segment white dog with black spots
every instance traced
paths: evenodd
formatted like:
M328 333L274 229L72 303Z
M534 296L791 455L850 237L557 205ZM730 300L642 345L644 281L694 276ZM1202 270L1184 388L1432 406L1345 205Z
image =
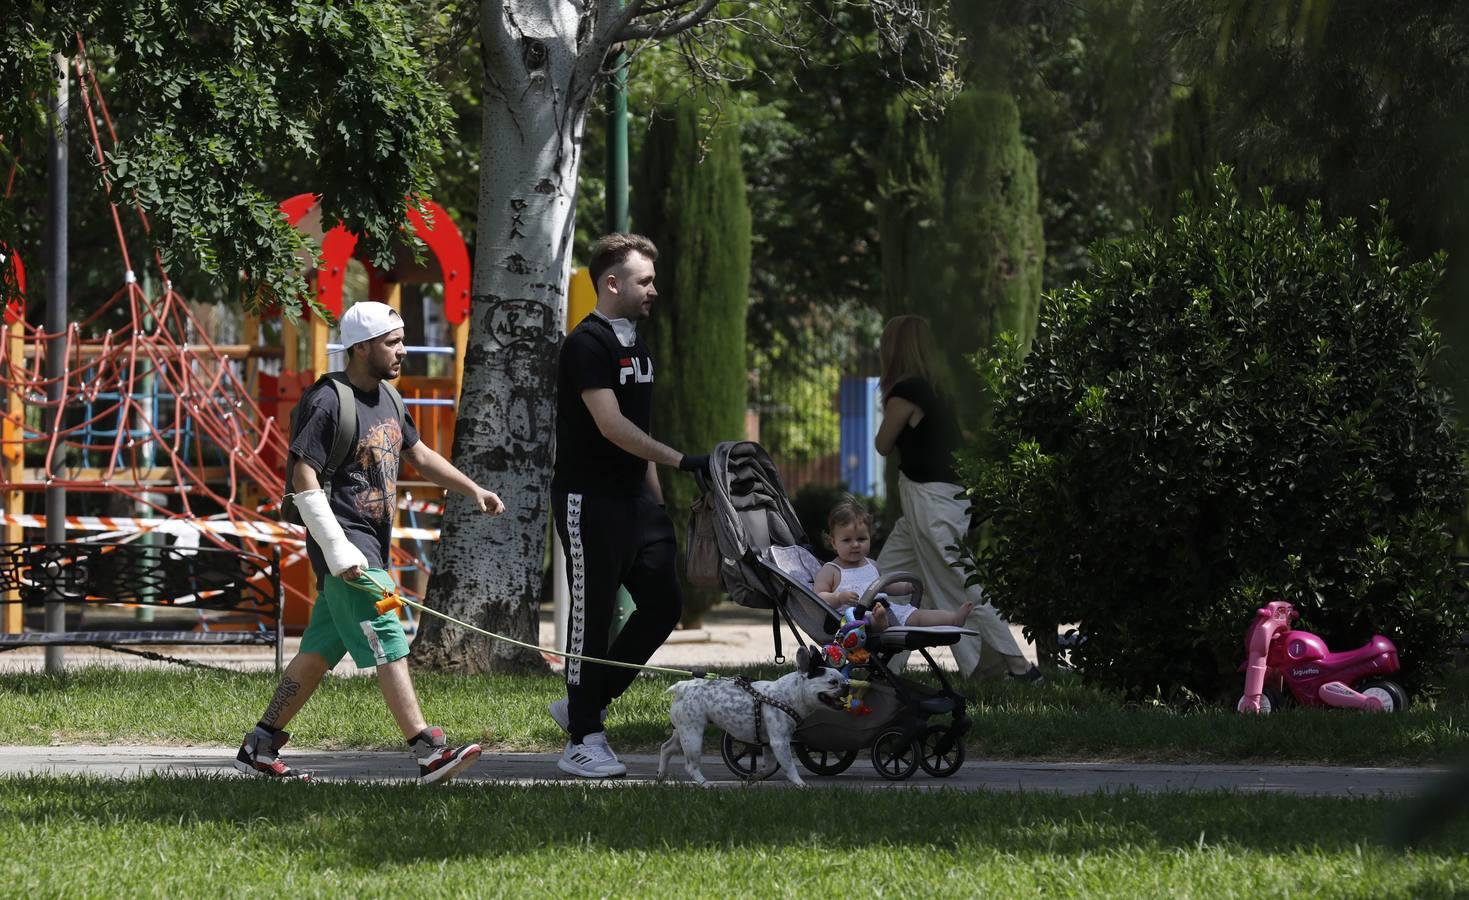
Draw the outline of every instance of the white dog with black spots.
M764 754L757 779L768 778L779 764L794 785L805 787L791 753L790 742L798 722L776 704L758 703L759 732L757 736L757 700L732 679L682 681L668 688L675 696L670 712L673 734L661 747L657 778L662 781L674 754L682 751L685 769L694 782L706 788L711 785L700 769L705 723L712 723L743 743L767 743L771 752ZM774 681L756 681L751 686L756 692L790 708L803 717L824 705L837 710L848 686L843 674L821 664L818 657L803 650L797 653L797 670Z

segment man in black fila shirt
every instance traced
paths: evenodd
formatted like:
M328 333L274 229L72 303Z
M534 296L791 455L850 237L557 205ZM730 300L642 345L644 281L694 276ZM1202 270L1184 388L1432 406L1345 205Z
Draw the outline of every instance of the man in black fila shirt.
M638 664L646 662L674 628L681 614L681 594L676 569L676 544L672 524L664 510L655 465L677 466L685 471L708 470L708 456L686 456L649 436L655 366L634 324L648 317L657 292L654 285L657 250L645 236L615 233L602 237L592 248L589 270L597 291L597 308L565 339L558 363L557 448L552 487L556 526L566 553L571 600L567 652ZM608 745L602 724L608 705L628 688L637 670L568 659L566 666L567 698L553 702L549 712L570 738L557 767L582 777L617 777L627 772ZM637 607L609 648L609 635L619 585L626 586Z

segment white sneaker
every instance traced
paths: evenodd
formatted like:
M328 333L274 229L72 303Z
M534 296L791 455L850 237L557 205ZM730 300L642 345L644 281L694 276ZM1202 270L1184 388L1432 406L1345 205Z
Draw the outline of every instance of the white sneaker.
M550 715L563 732L569 733L569 700L564 697L549 703L548 710ZM609 711L604 707L600 712L599 722L605 724Z
M626 766L618 760L608 744L604 733L599 732L587 735L582 743L568 743L557 765L560 770L580 777L593 778L620 777L626 774Z

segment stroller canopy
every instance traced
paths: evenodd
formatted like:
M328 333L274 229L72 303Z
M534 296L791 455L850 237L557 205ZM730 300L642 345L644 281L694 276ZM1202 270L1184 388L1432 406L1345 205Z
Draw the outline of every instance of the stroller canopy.
M714 448L710 461L711 482L708 491L721 560L721 582L733 601L748 607L770 609L777 602L763 587L764 578L757 559L770 548L805 544L809 541L782 486L776 468L766 452L758 443L744 441L721 443Z

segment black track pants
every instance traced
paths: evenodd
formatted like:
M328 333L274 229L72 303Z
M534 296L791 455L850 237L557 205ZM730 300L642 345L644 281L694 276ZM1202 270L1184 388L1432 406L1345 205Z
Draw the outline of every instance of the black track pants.
M611 497L558 492L552 497L557 530L566 552L567 579L570 590L567 652L638 664L646 662L674 629L681 615L682 596L676 567L677 548L670 518L651 499ZM637 675L637 670L570 659L565 668L572 739L579 743L586 734L602 731L599 712L623 693ZM636 606L614 643L608 646L619 584L626 587Z

